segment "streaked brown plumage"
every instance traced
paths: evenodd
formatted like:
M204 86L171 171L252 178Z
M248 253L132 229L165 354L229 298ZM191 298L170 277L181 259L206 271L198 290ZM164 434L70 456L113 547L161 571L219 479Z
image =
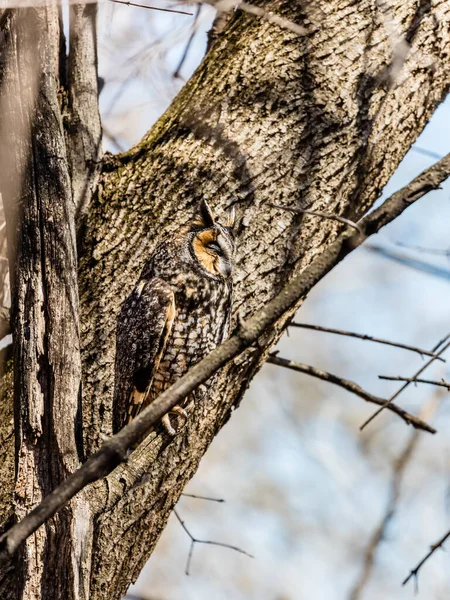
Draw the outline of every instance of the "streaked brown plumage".
M235 215L229 214L223 226L216 221L207 203L203 201L198 212L186 226L156 247L145 266L136 287L124 303L120 312L117 325L113 427L117 431L175 381L226 338L229 332L232 296L232 279L234 244L232 230ZM183 407L176 407L169 414L180 420L188 418ZM176 431L168 413L162 420L168 432L174 435ZM202 391L198 390L182 403L187 405L190 400L201 401Z

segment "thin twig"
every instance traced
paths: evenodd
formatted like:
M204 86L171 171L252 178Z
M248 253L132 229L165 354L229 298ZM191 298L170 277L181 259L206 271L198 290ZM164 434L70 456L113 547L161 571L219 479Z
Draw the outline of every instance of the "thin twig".
M193 552L195 544L204 544L218 546L230 549L245 555L251 558L255 557L247 552L236 546L220 542L213 541L209 540L204 540L194 537L191 533L187 527L185 523L181 518L175 508L173 511L177 519L186 533L189 537L191 541L190 547L186 564L185 574L189 576L190 574L190 567L192 559Z
M124 428L105 442L97 452L89 457L84 464L70 475L20 521L8 529L0 538L0 565L10 561L22 543L78 493L88 485L105 477L127 458L129 450L141 442L155 424L172 408L184 400L191 392L252 345L306 295L336 265L370 236L402 214L406 208L433 189L450 176L450 153L445 158L422 173L406 186L394 194L381 205L358 222L364 235L352 235L349 229L344 230L337 238L302 271L295 275L269 303L259 309L229 338L221 344L176 381Z
M227 12L238 9L242 11L267 21L268 22L279 26L298 35L302 36L307 34L307 30L302 26L298 25L292 21L262 8L249 3L238 0L197 0L201 3L210 4L219 12Z
M396 245L407 249L414 250L420 252L434 255L445 256L450 256L450 248L445 249L440 249L425 247L417 245L412 245L399 241L395 242Z
M177 66L173 74L173 78L181 78L180 72L183 66L188 54L194 38L197 31L197 24L200 13L202 6L201 4L197 4L194 20L189 38L185 45L183 53Z
M142 4L136 3L126 0L108 0L111 2L125 5L129 6L138 7L151 10L163 12L181 14L186 15L193 16L193 13L188 12L174 9L163 8L150 6Z
M381 406L385 406L385 400L371 394L352 381L340 377L312 366L296 362L271 354L266 362L302 373L303 373L322 380L336 385L358 396L367 401ZM411 424L414 428L423 430L432 433L436 433L436 430L419 418L412 415L403 409L394 404L390 403L387 408L402 418L407 424Z
M225 499L209 497L205 496L196 495L188 493L182 493L181 496L202 500L220 503L224 503Z
M102 130L104 135L115 145L119 152L124 152L125 150L121 143L115 135L111 133L111 131L102 124Z
M444 352L450 347L450 341L439 350L436 356L434 356L422 367L414 374L410 381L405 382L393 395L388 398L384 404L376 411L360 426L360 430L362 430L379 414L396 398L424 371L429 366ZM433 348L433 353L437 350L442 342L441 340L438 345Z
M136 594L127 592L127 593L123 598L123 600L155 600L157 599L153 597L151 598L147 596L137 595Z
M410 149L411 150L434 159L439 160L443 157L439 154L435 152L418 146L414 144Z
M442 379L441 381L416 378L410 378L398 376L387 376L379 375L379 379L385 380L396 381L402 381L412 383L421 383L428 384L445 388L450 392L450 383Z
M422 356L432 356L443 362L446 360L441 357L436 356L435 353L416 347L375 337L370 335L352 332L303 323L292 322L289 326L323 332L341 335L374 342L377 343L392 346L411 351L419 354Z
M448 531L441 539L430 547L430 551L428 553L418 564L415 568L411 570L409 574L402 583L402 585L407 584L412 577L417 578L419 570L423 565L433 554L437 549L441 548L446 541L450 536L450 531Z
M363 233L361 229L358 224L348 219L341 216L322 212L313 210L296 208L286 207L279 205L268 203L268 206L288 211L289 212L306 214L323 218L336 221L347 225L351 227L356 230L359 234Z
M436 264L430 263L415 257L400 253L388 248L375 244L366 244L364 247L365 250L375 253L382 257L395 262L404 266L433 276L445 280L450 280L450 270L444 268Z
M374 565L376 552L380 544L385 537L387 529L395 513L398 503L400 499L401 489L404 474L409 464L414 451L420 438L419 431L415 430L411 435L403 450L395 461L390 484L389 495L389 499L383 516L378 526L373 533L366 548L362 571L350 595L350 600L359 600L362 592L370 578ZM421 411L419 417L425 420L430 420L434 414L439 398L435 395L427 402Z

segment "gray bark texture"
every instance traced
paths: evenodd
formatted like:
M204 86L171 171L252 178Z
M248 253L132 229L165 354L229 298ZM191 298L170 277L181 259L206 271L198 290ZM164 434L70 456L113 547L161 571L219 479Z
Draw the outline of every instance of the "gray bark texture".
M15 435L16 463L13 503L13 518L20 519L79 465L76 438L79 408L78 403L81 380L75 223L76 208L72 198L65 141L57 88L60 30L58 11L53 8L13 12L8 20L9 45L2 91L4 106L3 118L22 120L20 129L28 133L10 147L14 164L23 161L21 185L16 187L13 197L7 192L4 199L7 222L14 227L13 236L15 267L12 277L13 284L12 329L14 340ZM21 571L18 592L22 598L32 600L44 597L64 598L76 590L75 566L78 549L75 516L80 500L76 499L25 543L20 555ZM48 556L65 557L50 563ZM28 93L31 88L38 90L37 94ZM19 112L13 105L19 100Z
M205 60L160 120L135 148L119 156L106 155L97 174L92 167L99 157L99 122L96 102L95 41L90 16L74 8L73 17L83 35L73 37L73 60L68 77L61 65L58 14L50 8L0 16L3 33L1 118L19 122L23 135L12 160L0 142L1 160L9 160L11 177L0 178L8 222L8 244L14 251L13 295L15 454L11 434L12 397L9 370L2 380L2 448L0 514L4 529L21 517L111 434L116 315L157 241L184 224L202 197L219 213L234 206L238 216L234 316L254 314L330 245L344 228L342 223L274 208L273 204L294 208L309 208L357 220L370 208L450 86L450 0L395 0L385 5L367 1L336 0L309 4L287 1L257 3L307 28L304 36L237 12L214 42ZM182 490L196 470L211 441L228 419L299 304L291 308L259 341L224 368L201 409L191 414L184 432L172 440L157 426L123 464L107 477L85 489L59 515L31 537L16 563L0 570L0 598L15 599L115 600L121 597L149 557ZM17 78L17 62L28 58L20 45L31 35L38 37L40 73L37 83ZM22 104L31 102L33 86L42 92L28 112ZM76 282L75 228L78 224L78 288ZM69 91L60 98L57 78ZM81 347L82 393L79 397L80 365L79 343ZM78 334L78 290L80 295L80 338ZM76 77L89 79L86 88Z

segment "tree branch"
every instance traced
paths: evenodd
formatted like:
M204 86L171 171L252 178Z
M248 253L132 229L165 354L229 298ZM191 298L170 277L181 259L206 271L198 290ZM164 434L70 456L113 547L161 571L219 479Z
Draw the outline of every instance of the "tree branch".
M381 408L376 411L361 425L360 430L362 430L379 414L396 398L410 385L410 383L416 379L418 375L425 371L438 357L450 347L450 340L440 349L436 356L434 356L422 367L417 371L410 381L408 381L392 395L386 401ZM442 340L433 348L433 352L435 352L443 342ZM448 339L448 335L444 340Z
M69 16L70 28L70 41L68 65L68 113L65 123L73 198L76 211L77 229L81 226L88 208L95 183L98 163L101 157L101 127L98 103L97 12L97 2L89 4L71 4Z
M450 248L444 249L433 248L416 245L406 243L401 241L395 242L397 246L416 251L421 253L450 257Z
M441 361L446 362L443 358L430 351L425 350L417 347L387 340L375 337L374 336L325 327L303 323L291 322L288 326L299 328L330 333L344 336L353 337L358 339L370 341L403 349L420 354L422 356L432 356Z
M419 431L415 430L411 435L403 450L395 461L390 483L389 498L384 514L378 526L373 533L366 548L362 571L350 595L350 600L359 600L361 594L371 575L377 550L381 542L384 538L389 524L395 513L400 497L404 473L410 463L413 454L420 438ZM434 413L439 399L435 396L425 404L419 415L423 420L430 420Z
M197 26L198 20L202 6L201 4L197 4L196 11L194 18L194 23L192 24L191 31L190 35L184 47L183 52L179 61L173 73L173 78L181 78L181 70L185 62L195 36L197 32Z
M224 503L225 501L224 499L211 497L196 495L188 493L182 493L181 496L185 497L189 497L189 498L202 500L220 503Z
M176 509L172 510L183 529L189 537L191 541L191 543L186 563L185 574L189 576L190 574L190 567L194 548L196 543L209 545L213 545L231 549L237 552L245 555L251 558L255 558L247 552L236 546L220 542L213 541L209 540L204 540L194 537L189 530L184 522L179 515Z
M295 213L300 214L305 214L339 222L346 225L351 227L357 231L355 232L362 234L362 232L359 228L358 224L346 218L339 215L331 214L320 211L315 210L281 206L276 204L269 204L268 205L278 209L284 210Z
M156 598L147 596L137 595L133 593L127 593L123 598L123 600L157 600Z
M278 25L280 27L301 36L306 35L306 29L290 20L282 17L261 7L239 0L200 0L201 3L210 4L219 12L229 12L238 9L246 13L262 19L272 24Z
M440 540L431 546L430 550L418 564L415 568L411 570L409 575L405 579L402 583L402 585L406 585L411 578L417 578L420 569L425 563L434 553L438 549L442 547L446 541L450 536L450 531L448 531Z
M179 14L192 16L194 14L189 12L173 9L158 7L151 6L133 2L126 0L108 0L111 2L131 6L162 12Z
M349 253L363 243L365 239L399 216L406 208L430 191L437 188L450 174L450 154L422 173L404 188L385 201L380 207L361 219L358 223L363 234L356 235L349 228L343 232L307 267L301 272L296 274L269 303L242 325L235 334L219 346L162 394L130 423L110 439L76 471L46 497L42 502L21 521L9 529L0 539L0 564L9 560L25 540L83 488L107 475L121 462L126 460L128 450L136 446L148 433L151 427L159 421L164 415L216 372L248 348L280 318L311 290L313 286Z
M411 377L411 378L404 377L398 376L387 376L379 375L379 379L385 380L396 381L402 381L410 383L421 383L428 384L445 388L450 392L450 383L445 381L444 378L440 381L424 379Z
M373 244L369 244L364 248L368 251L375 253L384 258L395 262L409 268L446 280L450 280L450 270L435 264L424 261L412 256L409 256L403 253L397 252L392 249L379 245Z
M296 362L276 356L270 355L267 361L268 363L287 368L328 382L336 385L356 395L369 402L382 406L385 404L385 399L373 395L366 391L354 382L337 376L333 374L305 364ZM432 433L436 433L436 430L420 419L412 415L396 405L391 403L388 408L403 419L407 424L411 424L414 428L423 430Z

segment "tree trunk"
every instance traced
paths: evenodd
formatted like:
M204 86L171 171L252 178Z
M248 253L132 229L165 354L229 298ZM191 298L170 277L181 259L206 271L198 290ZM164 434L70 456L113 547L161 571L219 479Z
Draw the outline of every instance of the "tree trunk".
M15 300L15 364L27 369L26 388L16 374L16 480L4 473L12 495L0 509L3 517L21 516L30 503L11 499L29 468L28 484L35 480L40 496L76 465L77 347L75 343L70 357L59 341L67 320L52 321L52 296L57 303L73 267L73 210L59 224L72 235L54 242L64 257L62 281L50 278L59 261L47 262L46 238L53 230L47 219L63 201L72 206L72 189L86 218L80 241L79 275L83 387L81 408L83 456L89 456L111 432L112 397L116 315L156 243L184 223L202 197L219 212L235 205L238 217L234 315L257 312L280 288L282 284L305 267L335 239L343 224L308 215L294 214L272 206L309 207L357 220L369 209L449 88L450 1L395 0L385 10L370 2L334 1L303 7L290 1L259 3L306 27L307 35L300 37L273 24L237 12L214 44L205 60L162 118L135 148L119 156L105 156L90 207L80 190L79 163L69 169L70 161L60 148L58 156L72 174L72 187L65 185L57 198L50 189L39 206L30 192L21 222L27 223L26 206L41 223L37 245L21 251L26 239L19 237ZM149 557L182 490L193 474L214 436L226 422L293 313L295 306L259 343L235 360L219 377L202 408L191 414L182 434L171 440L158 427L111 476L87 489L58 519L27 542L36 563L32 575L40 582L43 600L56 598L102 600L120 598ZM19 259L25 253L44 296L37 298L31 340L24 344L26 310L25 269ZM52 591L45 583L49 563L46 548L59 557L56 574L66 568L67 578ZM38 383L47 373L53 354L58 365L73 366L58 385ZM11 571L6 571L0 583L0 597L15 598ZM52 451L62 434L67 435L67 461ZM31 572L22 556L20 572L14 573L22 590ZM65 400L65 420L52 418L54 407ZM45 127L38 119L30 131L34 140ZM43 374L39 369L35 349L46 356ZM52 477L41 458L51 453ZM61 127L52 128L54 145L61 139ZM69 334L76 340L76 309ZM93 173L86 164L86 183L93 182ZM56 111L57 90L53 88L53 107ZM56 42L48 37L46 48L51 49ZM39 410L43 417L27 423ZM44 177L32 185L48 185ZM53 423L42 432L40 423ZM73 539L66 535L76 527ZM42 316L37 309L44 303Z
M23 161L21 183L12 194L5 193L5 209L10 231L11 246L14 252L12 327L14 342L16 472L13 505L15 518L20 519L79 465L76 436L80 428L79 399L81 380L75 223L76 208L72 196L57 85L59 57L60 24L58 10L50 8L19 11L12 15L9 25L10 44L3 87L4 119L21 121L20 130L27 133L9 148L16 165ZM77 498L26 542L20 555L21 569L18 596L27 599L80 597L76 574L79 549L79 519L77 515L81 499Z

